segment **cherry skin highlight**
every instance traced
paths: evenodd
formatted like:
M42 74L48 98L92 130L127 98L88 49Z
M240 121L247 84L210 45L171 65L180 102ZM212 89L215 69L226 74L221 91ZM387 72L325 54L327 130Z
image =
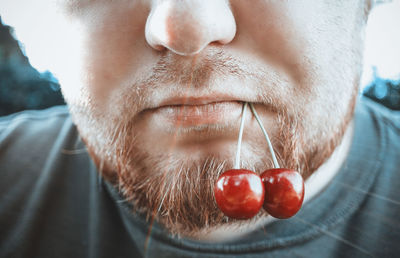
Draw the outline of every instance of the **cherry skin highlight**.
M215 200L221 211L228 217L236 219L248 219L253 217L258 213L262 206L264 199L265 191L260 176L252 171L244 169L231 169L223 173L218 179L214 187Z
M270 169L265 171L260 175L265 189L265 197L263 207L270 215L276 218L283 219L289 218L296 214L300 209L302 205L304 197L304 182L302 176L296 171L284 168L279 168L275 169Z

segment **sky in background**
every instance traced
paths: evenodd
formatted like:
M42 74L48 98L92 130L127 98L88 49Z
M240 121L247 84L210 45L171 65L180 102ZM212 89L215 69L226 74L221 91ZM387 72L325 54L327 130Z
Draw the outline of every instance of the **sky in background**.
M368 85L373 79L374 67L378 76L383 78L395 80L400 80L400 0L393 0L391 1L381 1L386 3L377 5L372 11L369 18L366 34L366 39L363 74L361 84L364 86Z

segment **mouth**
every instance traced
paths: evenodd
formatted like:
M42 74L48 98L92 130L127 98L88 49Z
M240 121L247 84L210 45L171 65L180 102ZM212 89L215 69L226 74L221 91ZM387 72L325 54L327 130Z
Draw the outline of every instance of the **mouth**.
M153 125L159 128L169 129L169 131L175 131L177 128L196 129L214 128L237 128L241 117L242 107L244 102L250 102L256 105L263 103L258 101L256 96L251 97L249 94L228 94L213 92L214 94L207 93L207 95L199 94L176 95L168 98L159 99L155 98L152 106L145 109L143 113L151 119Z
M177 126L184 127L188 127L204 125L209 125L226 124L230 122L235 121L240 117L242 106L242 102L238 101L215 101L206 103L200 102L189 102L185 104L163 105L155 110L155 115L161 117Z

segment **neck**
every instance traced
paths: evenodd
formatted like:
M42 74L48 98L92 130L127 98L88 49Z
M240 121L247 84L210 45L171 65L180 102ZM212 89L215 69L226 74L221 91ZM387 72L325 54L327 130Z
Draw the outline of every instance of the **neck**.
M335 150L329 159L305 181L305 191L304 204L322 192L329 184L339 171L348 154L352 142L354 125L352 120L349 125L340 145ZM223 242L230 241L242 237L247 234L276 220L278 220L270 216L259 218L256 222L252 221L252 223L238 226L236 225L224 226L209 230L206 232L200 232L193 237L194 239L206 242Z

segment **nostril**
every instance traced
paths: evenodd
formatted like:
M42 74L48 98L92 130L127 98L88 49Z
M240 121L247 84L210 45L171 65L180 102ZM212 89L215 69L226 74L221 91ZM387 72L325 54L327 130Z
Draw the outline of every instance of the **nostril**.
M155 50L160 51L165 51L166 49L163 45L157 44L152 46Z

